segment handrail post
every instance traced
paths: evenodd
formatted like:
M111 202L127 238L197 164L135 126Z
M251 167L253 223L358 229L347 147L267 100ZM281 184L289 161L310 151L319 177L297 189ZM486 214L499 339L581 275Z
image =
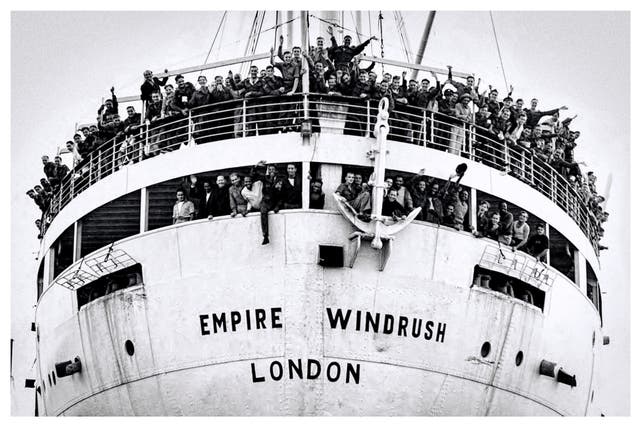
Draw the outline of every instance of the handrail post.
M434 117L434 113L432 110L430 113L431 124L430 122L430 142L433 144L435 144L434 135L434 130L435 124Z
M309 118L309 102L308 95L309 94L305 93L303 95L303 113L304 121L307 121Z
M427 127L426 114L426 110L423 110L423 116L422 131L423 139L422 137L423 147L426 147L427 136L426 135Z
M114 138L112 146L113 153L112 154L112 174L115 173L116 169L116 150L117 140Z
M145 141L143 149L143 155L145 149L149 149L149 154L151 154L149 144L149 122L147 121L145 121Z
M505 172L508 172L510 168L509 169L509 164L510 162L508 148L507 137L504 137L503 143L504 145L504 158L505 164L504 168Z
M370 101L368 98L367 101L366 105L367 111L367 117L366 132L366 136L369 137L371 136L370 129L371 124L370 109Z
M93 167L93 150L90 154L89 161L89 185L93 184L92 183Z
M533 151L530 151L531 156L530 157L530 165L531 171L530 169L531 175L531 184L534 185L535 185L534 174L534 156Z
M472 123L470 127L469 136L469 147L470 159L474 160L474 162L476 157L475 154L476 131L476 128L475 123Z
M243 138L246 137L246 99L243 99L242 104L242 132Z
M188 110L187 125L187 139L186 144L187 146L190 142L192 138L192 110L190 109Z
M71 173L70 176L71 177L70 182L70 200L73 199L74 195L75 177L75 168L74 168Z

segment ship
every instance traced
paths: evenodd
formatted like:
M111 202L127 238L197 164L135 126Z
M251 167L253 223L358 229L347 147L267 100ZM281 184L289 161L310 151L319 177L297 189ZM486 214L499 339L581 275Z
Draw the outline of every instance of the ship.
M107 140L65 179L52 199L40 248L34 330L37 351L35 389L37 414L46 416L219 415L333 415L599 416L598 372L609 337L603 334L599 265L598 226L581 197L556 170L519 153L484 128L426 109L391 109L387 99L373 101L311 92L308 72L301 76L301 91L290 96L238 99L190 109L184 117L144 125L132 137ZM301 206L268 213L270 244L261 245L261 212L171 223L177 189L238 171L247 176L264 160L283 171L291 164L301 184ZM432 182L459 186L468 192L468 211L464 230L420 219L419 207L400 219L381 215L386 176L412 178L420 172ZM530 225L542 223L550 248L544 260L475 234L478 201L507 202L511 212L527 211ZM333 193L349 172L371 178L372 216L364 217ZM246 56L157 74L159 78L263 61L272 54L254 52ZM290 46L291 23L299 16L302 47L314 44L308 33L309 11L276 16ZM369 56L366 61L446 76L451 70ZM310 208L311 179L321 179L325 200L323 209ZM337 12L321 12L322 22L339 23ZM256 46L261 26L254 25L249 45ZM422 38L425 46L434 13ZM453 77L463 79L469 74L454 70Z

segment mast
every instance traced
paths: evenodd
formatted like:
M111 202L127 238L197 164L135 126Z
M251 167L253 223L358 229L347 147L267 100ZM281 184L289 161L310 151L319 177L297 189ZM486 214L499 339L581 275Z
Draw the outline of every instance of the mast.
M301 38L301 42L300 46L303 51L309 51L309 34L308 15L308 11L300 11L300 20ZM309 93L309 72L305 72L302 76L302 93ZM309 109L305 109L306 112ZM305 63L303 60L303 64Z
M294 26L292 21L293 19L293 11L291 10L287 10L286 13L286 22L287 22L286 26L285 45L289 47L293 45L293 36Z
M418 51L416 55L415 64L419 65L421 64L426 47L435 16L436 12L434 11L430 11L427 19ZM411 75L411 79L416 79L418 73L418 69L414 69Z
M362 12L359 10L355 12L355 14L356 36L358 41L358 44L362 43L361 37L360 34L362 31Z

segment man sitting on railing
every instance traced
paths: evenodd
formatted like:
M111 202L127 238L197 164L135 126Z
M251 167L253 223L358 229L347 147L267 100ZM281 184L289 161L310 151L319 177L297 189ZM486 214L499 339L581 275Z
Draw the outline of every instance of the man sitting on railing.
M272 211L277 214L284 204L283 184L282 180L278 175L275 165L270 165L265 168L265 162L261 161L253 168L252 173L255 177L256 183L261 181L261 198L259 204L259 208L261 215L261 229L263 236L262 245L269 244L269 232L268 213Z

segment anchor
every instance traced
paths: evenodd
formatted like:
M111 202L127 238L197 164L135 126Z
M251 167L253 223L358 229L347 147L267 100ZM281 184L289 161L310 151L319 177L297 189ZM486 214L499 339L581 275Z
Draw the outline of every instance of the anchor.
M420 206L414 209L404 219L396 221L382 215L382 205L386 188L384 180L385 178L387 149L386 144L389 131L389 114L388 110L389 100L385 96L379 102L377 119L374 130L376 141L367 155L371 158L375 158L375 166L374 171L375 181L372 192L372 211L370 223L358 218L358 212L337 194L333 193L341 214L359 230L350 235L349 240L355 241L355 247L351 254L350 267L353 267L360 248L362 239L372 240L371 247L380 251L380 263L379 270L383 271L390 256L392 247L392 241L398 233L414 220L421 210Z

